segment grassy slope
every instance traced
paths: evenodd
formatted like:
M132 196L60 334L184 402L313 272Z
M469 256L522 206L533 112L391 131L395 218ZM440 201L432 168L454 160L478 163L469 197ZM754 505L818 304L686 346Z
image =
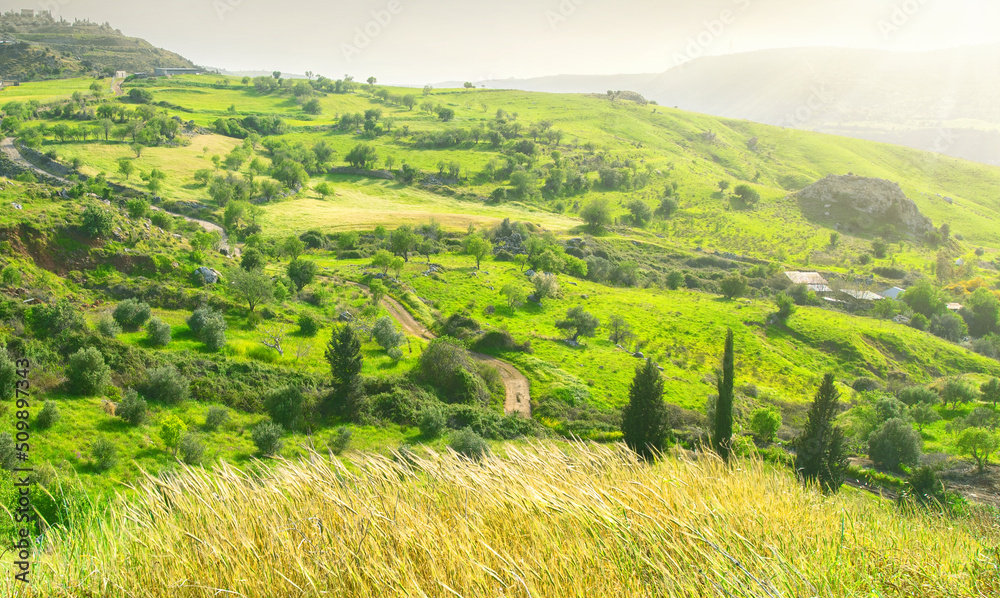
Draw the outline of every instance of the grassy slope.
M318 594L372 596L452 595L559 596L731 596L798 595L951 597L995 595L1000 588L995 572L997 531L984 520L943 518L925 512L901 513L892 504L849 489L831 498L802 487L791 473L750 458L729 469L715 459L667 458L651 466L620 449L543 444L524 448L506 447L506 456L491 456L478 464L453 454L419 452L404 461L364 455L331 464L318 455L307 461L281 464L261 479L230 468L209 472L195 469L164 482L144 484L131 502L116 506L96 521L49 534L50 547L32 590L22 595L71 596L94 591L110 597L130 595L173 596L182 584L190 596L207 596L222 592L280 597Z

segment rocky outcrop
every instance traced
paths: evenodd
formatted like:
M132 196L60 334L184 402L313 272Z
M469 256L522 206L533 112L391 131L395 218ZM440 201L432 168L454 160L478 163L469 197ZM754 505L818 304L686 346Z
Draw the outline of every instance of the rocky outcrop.
M850 228L856 226L867 229L872 225L891 225L898 231L921 235L933 230L933 223L920 212L916 204L906 196L898 184L888 180L850 175L830 175L795 194L805 215L821 215L835 220L839 228Z

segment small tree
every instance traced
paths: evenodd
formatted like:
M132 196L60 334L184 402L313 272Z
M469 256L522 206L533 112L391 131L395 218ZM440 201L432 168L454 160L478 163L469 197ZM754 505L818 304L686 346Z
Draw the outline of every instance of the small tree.
M299 428L302 422L306 404L306 399L299 387L292 385L272 390L265 394L263 401L264 407L272 420L286 429L293 430Z
M591 201L584 208L580 210L580 217L585 221L592 232L599 232L612 223L610 203L604 198L599 198Z
M394 321L391 317L385 316L376 321L372 329L372 336L376 341L384 350L389 351L398 347L405 342L405 336L396 329Z
M630 324L620 316L615 314L609 317L607 327L609 334L609 341L617 345L623 345L628 343L634 336Z
M750 416L750 429L757 438L763 442L773 442L776 435L782 424L782 418L780 413L772 407L762 407L753 411Z
M213 406L207 411L205 418L204 428L209 431L214 431L229 421L229 411L227 408L219 406Z
M70 356L65 372L69 382L70 389L78 395L94 395L100 393L110 382L110 369L106 364L103 356L99 350L93 347L89 347L85 349L82 348Z
M734 363L734 336L731 328L727 333L723 359L722 370L717 379L718 398L716 405L712 439L715 450L727 463L730 455L730 447L733 430L733 419L732 414L734 395L735 372Z
M287 274L289 278L296 286L300 290L312 282L318 271L318 267L315 262L303 259L295 259L289 265L287 269Z
M189 380L181 374L174 365L165 365L148 371L146 379L141 383L137 389L141 394L149 400L169 404L179 404L188 398L190 387Z
M734 192L743 202L748 207L752 208L760 201L761 197L757 190L745 184L741 184L734 187Z
M563 330L572 335L572 339L575 343L581 336L586 337L593 337L600 324L599 320L580 306L569 308L566 314L566 318L561 320L556 321L555 325L558 329Z
M98 322L96 326L97 332L103 336L110 338L115 338L122 332L122 328L110 315L104 315Z
M776 296L775 301L778 308L777 317L783 322L789 318L797 310L797 306L793 298L783 291Z
M298 319L299 331L303 336L312 337L316 336L318 333L321 325L318 319L309 314L301 314Z
M380 269L383 275L387 274L388 271L391 266L393 257L392 253L384 249L379 249L374 255L370 264L372 267Z
M491 242L480 235L476 234L467 238L465 244L465 251L476 260L476 268L480 270L480 263L483 258L492 252L493 247Z
M305 251L305 245L301 239L293 235L288 237L282 242L281 249L283 254L290 257L292 261L297 260L299 256Z
M508 307L512 312L523 304L526 298L526 293L522 287L513 283L509 283L501 289L500 293L506 298Z
M976 389L967 382L959 378L952 378L947 381L941 392L941 397L945 405L952 402L952 409L957 408L958 403L970 403L978 398Z
M168 415L161 423L159 430L160 437L163 441L166 448L170 451L172 455L176 455L180 440L183 434L186 430L185 424L175 415Z
M264 267L267 263L262 253L256 247L248 247L243 252L240 258L240 267L246 271L253 271Z
M825 492L836 492L842 484L848 465L846 447L842 430L834 425L834 420L838 413L838 404L840 395L836 388L833 374L826 374L808 413L805 429L795 442L797 453L795 459L795 467L802 477L805 483L818 482Z
M81 224L83 229L91 238L102 238L110 235L114 226L114 220L111 211L95 204L87 206L82 215Z
M908 421L900 418L891 418L876 429L868 439L868 453L874 463L892 470L899 470L901 465L912 467L916 466L920 460L922 439L919 434Z
M269 301L273 298L273 284L270 278L259 270L248 271L238 268L230 271L228 276L230 289L237 298L247 305L250 313L254 313L256 306Z
M970 427L962 431L957 440L956 445L961 454L970 456L976 463L980 473L985 471L990 456L1000 448L1000 441L996 434L984 429Z
M453 434L449 446L453 450L458 454L473 460L479 460L489 453L489 445L484 439L470 428L463 428Z
M444 409L438 406L431 406L424 408L421 412L419 422L419 428L423 436L427 438L436 438L442 434L447 425L447 417Z
M637 227L642 228L646 226L652 217L652 211L648 204L644 201L636 199L630 202L627 206L630 212L633 225Z
M1000 380L993 378L992 379L984 383L979 387L984 401L991 402L995 410L1000 399Z
M734 273L724 278L720 283L720 289L722 293L726 298L731 300L735 298L744 296L748 288L748 282L745 277L738 273Z
M363 356L361 352L361 341L354 329L349 323L335 328L332 332L331 339L326 349L325 356L330 365L333 384L338 390L344 390L354 385L358 378L363 367Z
M178 447L181 458L184 463L190 465L196 465L201 462L205 448L205 446L200 440L198 436L192 432L188 432L182 436L179 442Z
M630 387L629 402L623 409L621 429L625 443L634 451L646 459L652 458L656 452L664 448L669 432L669 417L663 398L663 381L659 370L651 360L646 360L644 364L637 367Z
M556 297L559 292L559 287L556 275L542 272L544 273L536 273L532 279L535 290L535 296L539 304L547 297Z
M942 418L932 405L923 401L909 408L908 414L918 426L918 430L922 431L925 426L941 420Z
M41 411L35 416L35 426L39 429L45 429L49 428L53 425L61 418L56 403L51 401L46 401Z
M388 290L385 284L379 280L374 280L369 285L369 291L372 297L372 304L376 306L379 305L382 300L387 294Z

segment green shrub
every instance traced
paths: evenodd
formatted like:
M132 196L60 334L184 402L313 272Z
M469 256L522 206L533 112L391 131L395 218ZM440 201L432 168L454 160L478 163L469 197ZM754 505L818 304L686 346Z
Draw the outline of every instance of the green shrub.
M930 321L927 317L922 314L917 313L913 315L910 320L909 325L915 329L922 331L927 331L930 326Z
M734 299L744 296L748 290L748 280L740 274L735 273L726 277L719 283L722 294L729 299Z
M219 406L212 406L206 413L204 426L206 430L214 431L229 421L229 411L227 408Z
M3 404L14 399L16 394L17 382L21 379L17 372L16 364L10 358L6 350L0 348L0 404Z
M204 343L209 350L214 352L222 349L226 343L227 324L223 316L207 307L202 307L195 310L187 320L188 325L195 337Z
M344 452L349 446L353 435L351 429L344 426L341 426L336 429L333 435L328 441L328 447L331 452L338 455Z
M98 238L105 237L111 234L114 226L114 222L113 215L110 210L95 204L90 204L84 211L81 218L81 225L85 233L92 238Z
M189 380L182 375L174 365L166 365L148 371L146 379L138 388L139 392L150 401L171 404L177 404L186 400L189 394Z
M15 448L15 442L13 436L8 432L2 432L0 435L0 467L6 470L11 470L19 466L19 461L17 458L17 452Z
M205 449L205 446L194 433L188 432L179 441L178 449L183 462L189 465L195 465L200 463Z
M468 353L459 342L451 339L441 338L431 342L421 355L416 371L418 379L438 390L448 403L461 403L477 405L488 405L490 400L490 394L485 381L478 373L477 364L473 362Z
M103 356L99 350L93 347L89 347L85 349L80 349L70 356L66 369L66 374L71 392L81 395L95 395L102 391L110 382L110 369L106 364Z
M852 389L858 392L869 392L879 390L882 388L881 383L876 379L869 377L859 377L851 385Z
M318 319L309 314L301 314L298 320L299 329L301 334L308 337L315 337L318 333L320 329L320 323Z
M117 462L117 447L113 442L104 437L100 437L94 441L91 447L91 455L94 460L94 466L99 471L106 471L112 468Z
M81 311L75 307L67 299L61 299L55 303L48 305L41 305L33 307L29 313L30 327L37 338L45 338L58 335L66 331L82 329L84 325L84 319Z
M128 299L119 303L116 307L113 313L114 320L125 330L134 331L139 329L151 317L151 311L149 305L136 299Z
M785 320L796 312L797 306L794 299L790 295L783 291L776 296L775 301L778 308L777 314L780 320Z
M420 414L419 428L423 436L427 438L436 438L443 432L447 424L447 418L443 409L436 406L426 407Z
M295 258L289 265L287 269L287 274L289 278L299 290L311 283L319 269L315 262L299 258Z
M868 455L876 465L892 470L900 470L901 465L913 467L918 464L921 454L921 447L922 441L920 435L907 420L899 418L893 418L885 422L868 438Z
M56 403L50 401L46 401L42 409L37 415L35 419L35 426L40 429L47 429L56 423L60 417Z
M15 287L20 286L22 279L20 271L12 264L7 264L0 273L0 282L7 287Z
M469 428L464 428L452 434L449 447L457 453L461 455L474 460L478 460L489 453L489 445L481 436Z
M273 455L281 449L283 443L281 439L284 433L284 429L278 424L270 420L265 420L260 423L253 429L251 434L252 440L260 452L266 456Z
M763 442L772 442L776 435L782 424L782 418L780 412L773 408L769 407L763 407L755 410L751 413L749 426L754 435Z
M304 412L306 400L300 388L296 386L285 386L285 387L272 390L265 395L263 401L264 407L272 420L288 430L293 430L299 428Z
M267 347L261 346L255 346L247 351L247 356L252 359L270 364L276 362L279 356L277 352Z
M122 331L121 326L110 315L104 315L98 322L96 326L97 332L103 336L110 338L116 338Z
M154 316L146 326L147 340L151 345L158 347L166 346L170 343L172 334L172 329L169 324Z
M934 404L939 402L940 398L938 394L928 388L921 386L911 386L902 389L897 392L897 398L903 403L909 406L913 406L922 403Z
M147 402L132 388L126 390L125 394L122 400L116 407L115 414L123 420L132 425L137 426L141 425L147 420Z
M172 216L162 211L156 211L151 214L150 219L153 225L158 227L165 231L169 231L173 229L174 224L174 220Z

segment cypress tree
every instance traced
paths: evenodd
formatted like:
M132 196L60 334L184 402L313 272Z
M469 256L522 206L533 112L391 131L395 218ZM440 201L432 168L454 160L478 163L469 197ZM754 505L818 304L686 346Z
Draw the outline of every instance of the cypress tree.
M848 464L844 436L841 429L832 424L837 414L840 395L835 386L833 374L826 374L808 413L806 425L801 436L795 442L797 453L794 465L806 484L818 481L824 492L836 492L843 482Z
M621 429L625 443L634 451L645 459L651 459L656 451L663 448L666 442L669 421L666 406L663 400L663 381L660 372L651 360L646 360L645 364L637 367L630 389L629 403L623 408Z
M715 414L713 441L714 448L723 460L728 462L731 450L731 439L733 432L733 418L732 414L734 395L734 338L731 328L727 333L723 363L722 372L717 381L718 397Z
M330 365L334 390L332 398L343 406L354 390L362 369L364 360L361 350L361 341L354 329L349 323L333 329L330 341L325 352L325 356Z

